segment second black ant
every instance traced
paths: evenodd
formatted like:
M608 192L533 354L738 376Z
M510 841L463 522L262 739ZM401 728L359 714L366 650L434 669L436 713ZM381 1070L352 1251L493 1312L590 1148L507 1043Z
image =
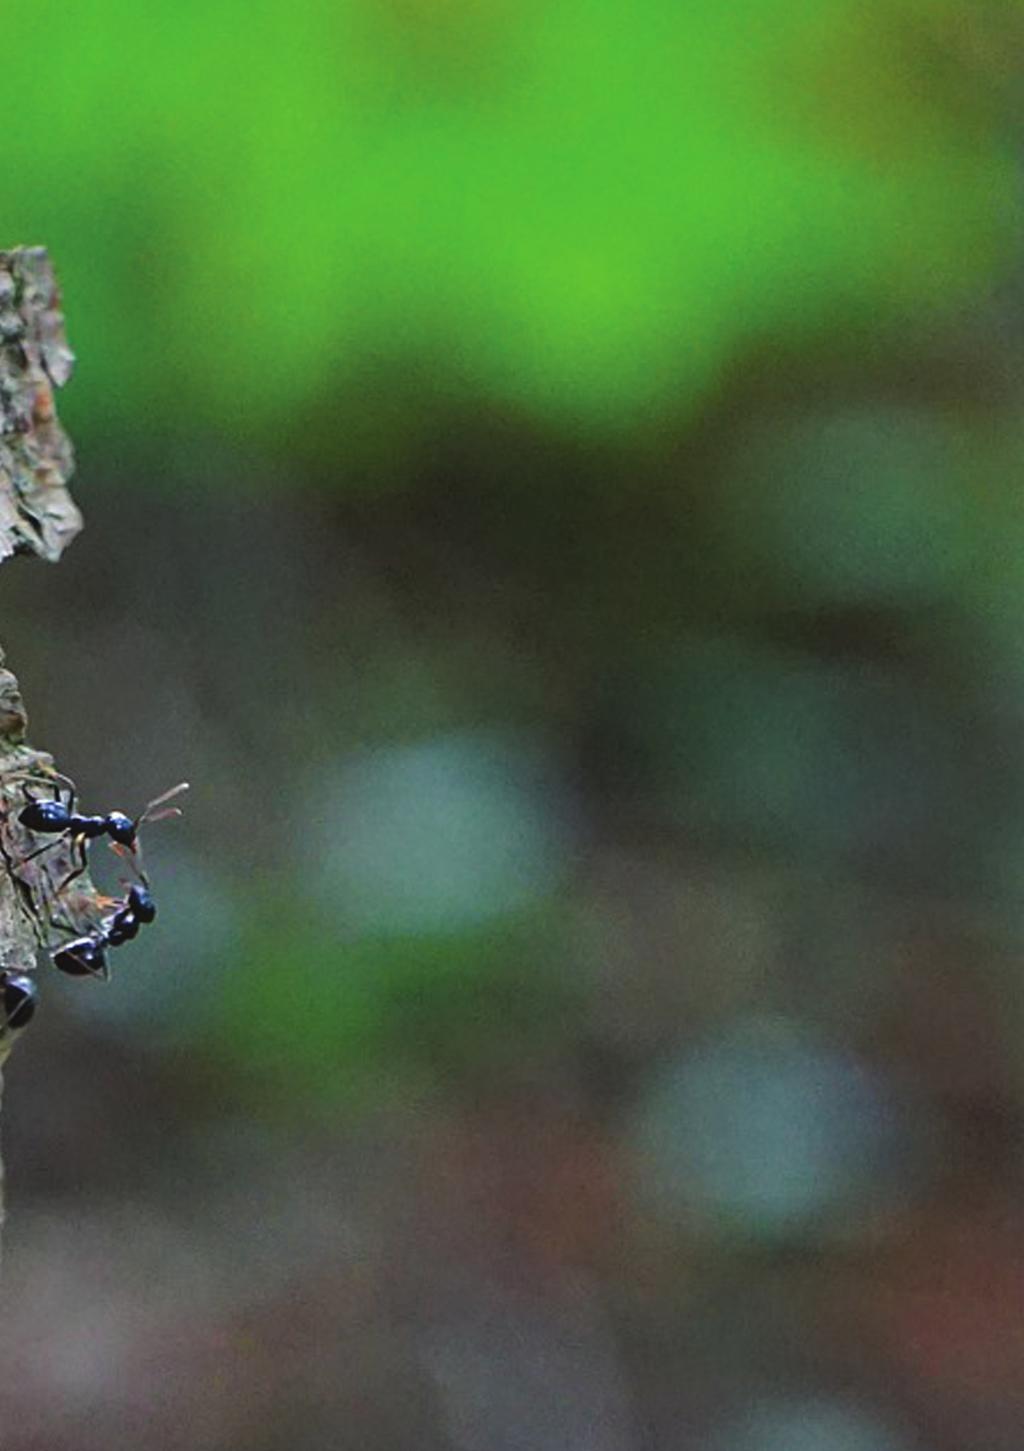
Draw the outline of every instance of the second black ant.
M152 922L156 915L156 905L147 887L141 884L132 884L122 905L97 927L63 946L52 954L53 965L59 970L71 976L107 976L106 949L119 946L135 937L141 926Z

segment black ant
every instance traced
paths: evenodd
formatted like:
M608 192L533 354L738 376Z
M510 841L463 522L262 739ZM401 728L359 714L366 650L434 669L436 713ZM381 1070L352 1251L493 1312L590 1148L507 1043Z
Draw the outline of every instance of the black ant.
M60 778L69 788L69 803L64 803L57 795L51 800L42 800L31 796L26 785L23 789L28 803L18 814L18 821L29 830L41 834L56 834L70 839L79 852L79 864L61 886L66 886L86 869L85 842L107 834L115 846L137 854L139 830L146 821L154 821L181 814L179 808L165 805L188 788L188 782L183 782L149 802L137 818L132 818L119 810L100 815L84 815L75 810L75 788L66 778ZM58 843L46 843L22 859L19 866L44 853Z
M3 1020L0 1026L0 1034L10 1030L17 1030L26 1026L34 1014L38 997L38 989L33 979L23 974L4 972L0 974L0 1011Z
M106 948L119 946L135 937L141 925L153 922L156 915L156 905L147 887L141 884L131 884L123 904L98 927L63 946L52 954L53 965L59 970L71 976L107 976Z

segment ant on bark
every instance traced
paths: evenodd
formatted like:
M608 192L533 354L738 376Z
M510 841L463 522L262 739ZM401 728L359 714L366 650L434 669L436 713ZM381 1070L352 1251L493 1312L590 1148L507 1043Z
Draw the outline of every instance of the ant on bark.
M119 810L92 816L78 811L75 783L54 770L6 777L6 790L19 785L26 802L19 810L11 806L3 813L6 820L14 818L24 831L52 838L21 856L20 851L32 842L5 835L0 842L0 852L12 883L34 925L39 943L49 947L53 966L71 976L108 976L107 951L135 938L142 926L155 920L156 906L142 862L139 835L144 823L182 814L179 808L167 804L189 787L183 782L153 800L134 818ZM71 891L73 882L86 871L88 842L107 835L113 850L130 862L135 878L121 899ZM38 1002L38 989L32 977L12 971L0 971L0 1037L25 1027L33 1017ZM59 870L68 870L58 885L54 883L59 872L33 870L31 874L21 871L28 863L62 846L66 849ZM72 939L54 948L54 933L69 934ZM52 799L34 795L30 787L53 790Z
M100 976L104 978L108 975L106 949L119 946L135 937L141 925L153 922L156 915L156 905L147 887L142 884L132 884L123 903L96 928L66 944L51 955L54 966L64 973L74 976Z
M17 815L19 823L34 833L57 835L58 842L48 842L23 858L18 865L30 862L66 838L70 839L78 855L78 865L65 880L58 892L67 887L86 868L86 842L108 834L114 846L126 849L138 859L138 833L144 823L181 815L180 808L165 804L188 789L188 782L180 783L148 803L139 816L133 818L118 810L97 816L81 814L75 809L76 797L75 787L67 777L54 776L54 799L46 800L33 797L24 783L21 787L28 802ZM61 783L69 791L68 802L61 801L59 794Z

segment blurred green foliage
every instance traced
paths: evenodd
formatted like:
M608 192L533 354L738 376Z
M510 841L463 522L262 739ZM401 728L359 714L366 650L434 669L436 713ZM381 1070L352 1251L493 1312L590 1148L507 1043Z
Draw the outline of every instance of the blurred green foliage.
M472 931L339 939L336 919L298 920L288 901L276 900L240 944L247 971L225 976L202 1036L219 1062L242 1074L252 1097L287 1114L301 1110L335 1116L339 1105L422 1090L456 1089L476 1080L516 1079L571 1036L579 992L560 972L566 929L556 910L525 915Z
M262 440L300 433L347 402L359 429L391 460L395 434L445 398L483 399L602 435L664 411L687 414L750 338L796 339L825 322L857 330L896 327L983 284L1007 246L1019 214L1003 107L1012 81L1017 0L975 6L971 17L946 0L746 0L727 6L612 0L264 0L157 0L145 6L110 0L70 7L51 3L4 8L5 236L50 245L73 303L72 338L88 361L67 411L76 428L99 421L190 434L207 424ZM409 406L393 406L398 382Z
M4 11L6 242L44 241L54 252L81 367L60 411L78 445L87 533L57 569L5 568L3 635L33 714L33 735L78 782L83 809L135 808L177 779L192 780L186 820L145 840L160 915L100 984L40 972L45 1005L12 1065L2 1126L13 1191L0 1334L3 1451L131 1445L374 1450L701 1444L719 1451L884 1451L941 1446L1017 1447L1023 1418L1021 1124L1024 1117L1024 545L1020 101L1022 0L240 0L50 3ZM95 845L91 865L113 895L125 865Z

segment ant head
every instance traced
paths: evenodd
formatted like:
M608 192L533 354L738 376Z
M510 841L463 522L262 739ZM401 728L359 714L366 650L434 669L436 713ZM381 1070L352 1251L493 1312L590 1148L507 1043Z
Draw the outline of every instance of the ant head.
M105 821L105 828L112 841L122 846L130 848L134 846L136 840L137 830L136 823L123 812L114 811L107 814Z
M129 909L139 923L151 923L156 917L156 905L152 896L145 885L133 884L129 887L128 898Z

